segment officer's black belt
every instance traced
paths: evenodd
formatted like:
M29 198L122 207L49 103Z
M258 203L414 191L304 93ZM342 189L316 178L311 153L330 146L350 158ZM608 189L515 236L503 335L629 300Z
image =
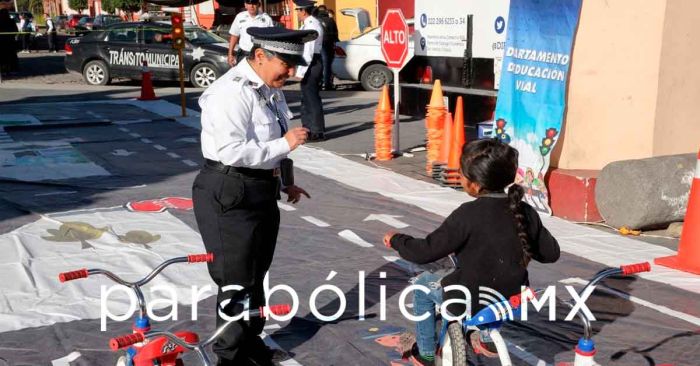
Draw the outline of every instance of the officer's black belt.
M205 159L205 165L206 167L221 173L224 174L238 174L253 178L264 179L271 179L279 176L279 169L257 169L241 167L236 167L225 165L220 162L207 159Z

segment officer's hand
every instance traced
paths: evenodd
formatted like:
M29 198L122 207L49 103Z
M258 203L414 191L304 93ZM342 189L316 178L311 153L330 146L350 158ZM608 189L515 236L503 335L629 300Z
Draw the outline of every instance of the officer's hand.
M229 54L228 57L228 64L233 67L234 66L235 66L237 62L236 61L236 56L232 54Z
M297 127L289 130L284 136L288 143L290 150L294 150L300 145L304 144L306 142L309 130L305 128L301 127Z
M288 199L287 202L296 203L300 201L302 195L304 195L308 198L310 198L310 195L303 189L295 185L291 185L291 186L286 187L282 190L288 195Z

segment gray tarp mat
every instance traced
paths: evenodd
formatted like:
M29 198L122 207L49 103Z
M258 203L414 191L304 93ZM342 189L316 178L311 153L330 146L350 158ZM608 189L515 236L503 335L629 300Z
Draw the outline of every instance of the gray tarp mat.
M375 194L355 190L333 181L297 170L297 183L310 191L313 199L301 201L296 211L283 211L278 246L271 272L271 285L283 283L292 286L300 296L301 306L296 318L269 331L276 343L292 353L295 360L304 365L335 365L402 364L394 348L381 345L376 339L412 329L412 323L402 317L398 310L398 294L406 286L411 275L405 268L382 257L396 255L381 245L381 235L391 228L377 221L362 221L370 214L383 213L403 216L401 220L411 225L402 232L423 236L439 225L441 217ZM118 125L63 126L51 129L28 127L6 129L15 141L79 138L83 141L71 144L84 155L107 170L112 176L38 182L21 182L5 180L1 182L0 231L4 233L36 220L37 214L85 208L121 205L129 201L172 196L190 197L191 183L198 169L182 161L201 162L197 131L170 121L128 125L128 130L141 136L135 137L122 131ZM697 326L618 297L597 291L587 303L599 320L594 327L599 363L619 365L696 365L700 349ZM107 342L110 337L131 332L131 322L110 322L107 332L99 332L99 320L81 320L0 334L0 359L11 365L45 365L76 350L82 355L70 365L111 365L118 356L107 349ZM507 340L548 363L573 360L573 348L582 330L578 323L548 322L540 315L533 315L531 322L507 324L504 331ZM633 279L617 279L605 282L608 286L661 305L698 317L700 296L649 281ZM559 280L572 277L588 278L601 269L601 265L564 253L558 263L550 265L533 264L530 271L533 288L556 284ZM307 299L315 287L328 283L339 286L348 300L344 318L334 323L321 323L310 314ZM207 335L213 330L213 302L212 297L200 303L198 322L181 321L156 324L154 328L179 330L188 329ZM361 269L366 272L366 298L367 320L357 321L358 273ZM362 248L339 237L337 233L348 228L375 247ZM379 321L379 285L387 286L387 321ZM339 303L331 296L320 296L318 302L321 313L334 313ZM193 212L171 210L173 214L196 230ZM318 227L304 220L301 216L311 216L329 223L331 227ZM118 148L138 153L127 159L111 154ZM154 144L165 146L181 158L174 158L154 148ZM190 307L180 306L181 319L189 319ZM57 191L76 191L72 194L42 195ZM330 281L324 281L331 270L339 273ZM475 364L495 364L478 358ZM557 290L560 295L567 294L560 284ZM387 279L379 279L379 272L386 272ZM515 364L528 364L514 356ZM142 138L150 139L153 143L143 143ZM559 318L567 313L561 307Z

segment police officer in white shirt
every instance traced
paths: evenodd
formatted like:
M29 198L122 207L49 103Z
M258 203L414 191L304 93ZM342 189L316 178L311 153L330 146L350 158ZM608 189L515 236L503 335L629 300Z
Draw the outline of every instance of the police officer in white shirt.
M274 26L273 21L269 15L260 10L260 0L245 0L245 10L237 14L231 25L229 32L231 36L229 42L228 62L232 67L243 58L249 54L253 45L251 40L251 36L245 30L250 27L270 27ZM235 51L238 44L239 50Z
M311 15L314 8L315 1L307 0L294 0L295 5L295 9L299 18L303 23L300 29L310 30L314 30L319 33L319 37L313 42L309 42L305 44L304 53L304 57L309 66L301 66L297 68L297 76L301 78L301 90L302 94L301 105L301 119L302 125L310 130L308 141L321 141L325 140L325 121L322 102L320 95L320 91L323 73L323 69L321 55L323 35L324 30L319 20Z
M289 128L288 123L292 117L281 89L288 77L293 76L295 65L306 65L303 56L304 42L315 40L318 35L314 30L296 31L277 27L267 28L251 27L247 31L253 38L253 47L250 55L214 82L199 98L201 110L201 143L205 164L193 183L194 214L206 249L214 254L214 262L209 265L210 275L219 287L217 302L217 327L225 323L220 311L231 316L237 315L247 307L251 309L264 305L263 279L272 262L279 226L280 215L277 203L281 191L287 194L288 202L297 203L303 195L310 198L306 191L293 184L281 188L280 165L289 153L307 140L307 131L304 127ZM271 360L275 355L264 344L259 335L264 325L264 319L251 317L249 322L241 320L230 325L212 348L219 358L219 365L272 365ZM226 286L241 286L243 290L221 289Z

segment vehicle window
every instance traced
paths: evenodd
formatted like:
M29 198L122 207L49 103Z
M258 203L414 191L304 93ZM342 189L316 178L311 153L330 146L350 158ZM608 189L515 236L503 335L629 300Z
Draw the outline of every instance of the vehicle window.
M365 33L366 29L370 28L371 26L371 22L369 13L365 11L364 11L357 13L357 19L358 27L360 31L360 33Z
M137 43L137 28L116 28L110 30L108 36L107 40L114 42L128 42Z
M229 43L226 40L208 31L198 28L185 28L185 35L188 41L194 45L201 44L224 43Z
M144 28L144 42L147 44L171 44L172 42L171 35L167 30L163 30L150 28Z

